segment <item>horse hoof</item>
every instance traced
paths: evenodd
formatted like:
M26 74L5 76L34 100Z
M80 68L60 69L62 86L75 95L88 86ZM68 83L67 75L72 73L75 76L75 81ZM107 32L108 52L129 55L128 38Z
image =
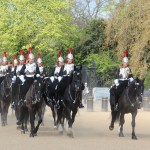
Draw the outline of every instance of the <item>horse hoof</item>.
M137 140L137 137L136 136L132 136L133 141L134 140Z
M123 133L119 133L119 137L124 137L124 134Z
M21 130L21 134L25 134L25 130Z
M74 138L74 136L72 130L73 129L68 129L67 136L72 137L70 138Z
M44 126L44 123L42 121L41 126Z
M109 130L111 131L115 128L114 127L109 126Z
M34 133L33 135L31 132L29 137L34 137Z
M19 125L15 128L18 130L22 129L21 128Z
M56 129L58 128L55 124L53 128Z
M29 129L25 128L25 132L28 132L28 130Z

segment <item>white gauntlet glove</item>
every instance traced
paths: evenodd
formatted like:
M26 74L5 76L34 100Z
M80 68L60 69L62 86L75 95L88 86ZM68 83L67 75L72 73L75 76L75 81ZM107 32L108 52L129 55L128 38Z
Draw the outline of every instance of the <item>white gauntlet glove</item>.
M15 82L16 80L16 76L13 76L12 81Z
M60 75L58 78L59 83L61 81L62 77Z
M53 84L54 81L54 76L51 76L50 79Z
M119 86L119 80L117 79L115 79L114 82L116 86Z
M24 75L20 75L19 77L23 84L25 81Z
M36 76L37 78L40 77L40 74L37 74Z
M130 79L129 77L129 82L131 82L135 79L132 77Z

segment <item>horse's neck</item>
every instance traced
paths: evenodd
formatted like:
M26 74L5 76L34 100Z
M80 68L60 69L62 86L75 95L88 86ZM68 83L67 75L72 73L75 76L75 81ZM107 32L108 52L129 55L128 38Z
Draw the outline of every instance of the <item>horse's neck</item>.
M134 85L134 83L131 83L131 86L130 84L127 90L129 96L131 97L135 97L136 95L136 91Z
M72 97L75 97L76 91L75 93L75 88L73 83L70 83L68 87L68 91L70 95L71 93Z

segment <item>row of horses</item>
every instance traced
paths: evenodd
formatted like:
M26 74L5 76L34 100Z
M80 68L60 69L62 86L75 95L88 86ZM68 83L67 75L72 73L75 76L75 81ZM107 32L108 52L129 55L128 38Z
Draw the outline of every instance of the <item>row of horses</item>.
M30 126L31 124L30 136L33 137L36 135L40 125L43 119L45 108L45 104L51 108L54 121L54 126L60 130L60 133L63 133L64 127L64 120L67 119L68 129L68 135L73 137L72 126L74 122L77 111L80 104L80 96L82 91L81 72L81 68L76 68L72 74L69 78L69 83L68 81L68 77L64 77L59 84L58 83L55 89L51 88L54 83L51 82L50 78L44 79L39 78L34 81L27 93L25 99L23 102L19 100L19 93L21 86L14 83L12 85L12 75L7 73L0 87L0 107L2 126L7 125L7 115L9 106L12 101L14 104L16 118L18 121L21 117L21 130L24 134L27 130L27 123L30 117ZM119 120L120 129L119 136L122 137L124 136L123 132L124 116L127 113L131 113L132 117L132 123L131 121L132 129L132 139L137 139L135 132L135 119L137 114L138 106L138 102L142 100L142 97L144 89L144 80L136 79L130 83L128 87L125 88L120 96L119 101L119 111L115 111L115 94L110 89L110 94L111 118L111 122L109 127L110 131L114 129L114 123ZM38 116L38 122L35 127L35 123L36 113Z
M16 118L18 127L21 128L21 132L24 133L29 130L28 129L27 127L28 119L31 127L30 132L30 137L34 137L36 135L40 125L42 122L45 110L45 106L47 105L51 108L54 120L54 126L58 128L60 131L60 133L63 133L64 127L64 122L65 118L67 120L68 128L68 134L69 136L73 136L72 128L78 108L80 104L80 97L82 92L81 71L81 67L76 67L74 71L72 73L70 77L67 76L62 79L58 85L59 80L55 80L55 82L52 82L49 77L44 79L42 78L37 78L30 87L25 97L25 100L23 101L20 100L20 90L24 90L22 88L22 84L18 83L19 82L12 83L12 74L10 73L6 74L4 79L1 84L0 89L0 106L1 118L2 126L6 126L7 124L7 119L8 109L10 105L10 103L13 103ZM38 116L38 123L35 125L36 116ZM54 84L55 86L56 84L55 89L54 88Z

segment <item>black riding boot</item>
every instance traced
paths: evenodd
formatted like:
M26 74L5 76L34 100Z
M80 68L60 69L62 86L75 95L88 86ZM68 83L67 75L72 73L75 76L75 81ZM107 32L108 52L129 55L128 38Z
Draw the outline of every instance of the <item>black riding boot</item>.
M79 97L80 101L79 109L80 108L84 108L84 105L82 103L82 92L81 92Z

